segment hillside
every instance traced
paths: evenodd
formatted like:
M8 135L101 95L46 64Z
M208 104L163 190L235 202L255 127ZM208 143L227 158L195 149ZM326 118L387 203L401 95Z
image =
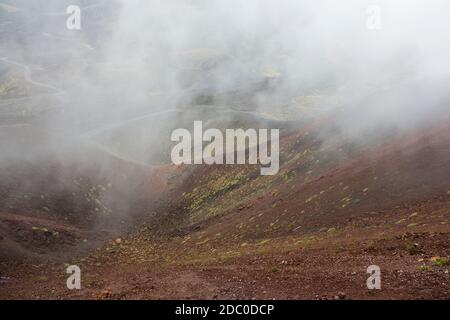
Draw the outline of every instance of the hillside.
M0 251L0 299L450 299L450 82L449 1L439 0L432 7L423 1L347 1L338 5L328 2L259 0L236 1L220 0L135 1L119 0L0 0ZM209 128L228 140L226 130L279 130L279 172L264 177L260 165L181 164L172 158L177 132L194 139L192 159L213 142L202 134ZM80 266L82 290L67 289L67 266ZM381 267L381 290L367 289L368 267L374 265Z
M90 203L77 196L62 206L52 207L52 202L65 194L53 194L47 209L48 219L28 208L1 209L2 246L21 254L23 259L2 261L2 298L246 298L447 298L450 286L447 264L436 264L450 256L449 239L449 224L450 128L446 122L413 134L396 134L367 146L356 145L353 140L342 139L327 147L318 136L322 121L299 130L288 130L281 140L280 173L274 176L260 176L257 166L182 166L138 167L121 159L111 160L124 176L135 178L118 181L114 175L109 175L109 181L101 181L100 185L121 186L110 193L115 198L120 195L137 205L130 210L135 216L123 218L124 227L118 229L106 224L100 230L88 224L77 224L76 220L62 221L50 213L71 212L83 220L90 211L79 207ZM65 263L80 265L83 271L83 289L78 292L66 291L64 268ZM373 263L382 268L384 290L375 292L365 288L366 268ZM95 165L75 169L95 181ZM161 182L156 182L155 177L143 178L142 172L152 170ZM158 192L143 192L143 183ZM129 194L134 194L144 202L129 199ZM36 261L31 271L25 261ZM73 172L67 171L68 179L74 178ZM67 203L74 203L75 207L67 207ZM50 191L40 188L47 196ZM153 198L142 199L147 194ZM153 201L158 193L159 201Z

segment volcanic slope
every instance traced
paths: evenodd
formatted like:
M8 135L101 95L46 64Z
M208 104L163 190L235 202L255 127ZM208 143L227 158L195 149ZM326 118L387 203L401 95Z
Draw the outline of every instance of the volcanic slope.
M450 126L445 122L412 133L392 134L370 144L356 143L353 139L337 138L329 145L320 135L320 123L284 134L281 140L280 173L274 176L259 176L259 166L164 166L166 178L163 200L130 231L98 248L95 252L66 262L79 265L83 271L83 288L79 291L69 291L66 287L65 265L59 261L39 263L31 270L23 263L2 263L2 298L88 298L92 299L165 298L183 298L232 299L236 298L341 299L417 298L448 299L450 290L449 266L450 196ZM367 268L370 264L380 266L382 274L382 290L368 290L366 286Z

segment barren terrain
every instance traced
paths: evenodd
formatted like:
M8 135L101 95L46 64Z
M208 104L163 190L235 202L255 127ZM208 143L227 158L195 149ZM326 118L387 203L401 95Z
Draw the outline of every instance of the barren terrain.
M367 30L364 1L334 7L293 1L283 5L278 1L250 1L248 7L232 1L176 1L180 8L170 2L55 0L50 1L0 0L0 299L450 299L450 106L447 38L445 10L433 5L433 10L408 4L406 14L402 4L385 4L392 17L384 30ZM202 120L208 128L226 129L251 128L280 129L280 171L274 176L260 176L260 165L173 165L170 157L171 145L170 133L177 128L192 128L194 120ZM77 31L66 28L67 6L75 2L81 7L83 28ZM72 264L81 267L81 290L68 290L66 268ZM381 290L368 290L366 282L371 264L381 268Z
M100 176L94 164L84 167L47 162L38 167L3 170L0 190L6 202L1 202L1 298L60 299L136 299L198 298L213 299L372 299L449 298L450 281L447 260L449 255L450 151L450 127L445 124L416 135L398 136L376 146L352 149L344 140L341 148L328 150L314 136L316 127L291 131L282 137L281 168L279 175L262 177L257 166L178 166L171 165L139 167L123 160L99 153L96 160L116 170ZM108 204L120 209L112 200L120 195L131 201L133 215L124 216L114 224L108 216ZM82 291L71 291L66 288L65 267L69 264L80 265L82 272ZM382 290L368 290L366 268L374 264L380 266L382 273ZM19 195L11 196L14 183L29 180L33 177L31 185ZM53 166L49 174L36 177L47 166ZM55 184L62 184L57 194L51 193Z

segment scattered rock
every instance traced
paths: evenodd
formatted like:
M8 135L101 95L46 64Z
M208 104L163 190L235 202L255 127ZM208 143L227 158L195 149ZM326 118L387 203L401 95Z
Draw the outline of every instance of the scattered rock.
M0 277L0 284L4 284L10 282L11 280L11 278L9 277L2 277L4 276Z
M338 292L338 294L333 298L336 300L345 300L346 298L346 294L343 292Z
M102 299L107 299L112 297L112 292L108 290L103 290L98 294L97 293L96 298L101 300Z
M434 262L438 260L439 259L441 258L438 256L434 256L429 259L431 262Z

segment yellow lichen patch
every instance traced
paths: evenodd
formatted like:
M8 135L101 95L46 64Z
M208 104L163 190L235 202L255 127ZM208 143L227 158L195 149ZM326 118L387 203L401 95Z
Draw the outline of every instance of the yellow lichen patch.
M14 97L26 95L27 93L26 87L22 86L19 79L14 77L12 77L0 84L0 96L14 96Z
M417 223L412 223L407 225L408 228L417 226L419 224Z
M411 218L418 216L418 212L415 212L413 213L408 217Z
M182 244L186 243L189 239L190 241L191 236L187 236L187 238L186 236L182 242Z
M314 195L312 196L305 201L305 203L309 203L310 202L319 196L315 195Z
M209 238L205 238L204 240L196 243L196 245L202 245L207 243L208 241L209 243Z
M262 245L267 243L271 241L271 239L262 239L264 240L259 240L261 241L257 242L257 245Z

